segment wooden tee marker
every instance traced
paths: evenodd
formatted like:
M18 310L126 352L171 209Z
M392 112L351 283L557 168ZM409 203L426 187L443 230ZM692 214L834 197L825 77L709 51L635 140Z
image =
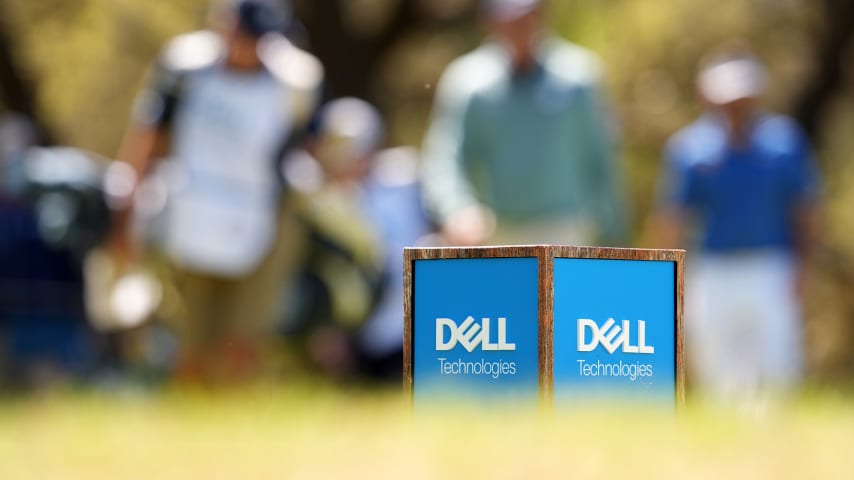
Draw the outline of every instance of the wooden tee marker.
M594 399L641 401L679 405L684 404L683 336L682 332L684 251L536 245L530 246L461 248L406 248L404 252L404 386L418 404L435 396L480 395L535 399L557 403Z

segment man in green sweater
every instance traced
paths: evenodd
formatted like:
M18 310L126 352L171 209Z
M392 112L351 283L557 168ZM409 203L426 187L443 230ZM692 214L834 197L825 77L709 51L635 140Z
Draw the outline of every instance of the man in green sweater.
M424 145L424 193L426 205L440 225L446 241L451 245L552 243L565 244L620 244L624 239L624 222L615 166L615 144L600 93L600 65L593 53L549 34L543 23L543 9L540 0L483 0L482 11L491 37L482 46L454 61L443 74L437 89L432 121Z

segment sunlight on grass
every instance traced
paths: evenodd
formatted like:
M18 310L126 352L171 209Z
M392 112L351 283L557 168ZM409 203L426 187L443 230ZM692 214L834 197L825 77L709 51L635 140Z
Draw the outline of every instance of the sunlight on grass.
M120 479L347 478L680 478L838 478L848 475L848 448L854 438L854 410L845 399L811 399L752 418L692 407L676 415L661 411L603 407L539 412L521 409L444 404L441 409L413 411L397 393L373 394L304 386L297 388L255 388L240 392L212 393L176 391L155 395L58 394L36 399L6 401L0 407L0 479Z

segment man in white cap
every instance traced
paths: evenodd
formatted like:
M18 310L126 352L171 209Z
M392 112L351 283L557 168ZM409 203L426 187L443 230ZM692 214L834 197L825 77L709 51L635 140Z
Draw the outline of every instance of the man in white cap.
M689 226L697 229L699 243L691 266L687 294L686 338L689 361L700 391L715 401L744 403L772 393L784 392L797 385L803 370L800 311L804 264L815 240L815 220L819 183L811 149L799 127L790 118L765 112L757 105L767 79L762 65L747 51L739 49L718 54L703 64L696 83L708 110L699 119L673 136L666 147L664 187L657 231L664 246L675 246L683 241Z
M582 244L600 243L617 244L624 240L624 224L614 162L616 157L612 134L600 93L600 68L598 59L589 51L551 35L543 23L544 9L540 0L483 0L481 10L490 37L482 46L454 61L444 72L438 86L431 125L424 144L424 200L449 243L457 245L547 243Z

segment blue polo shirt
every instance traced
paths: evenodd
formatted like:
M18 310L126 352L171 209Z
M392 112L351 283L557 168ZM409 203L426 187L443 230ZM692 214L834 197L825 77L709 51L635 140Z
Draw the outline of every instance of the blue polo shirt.
M736 148L729 142L727 126L723 119L711 114L707 114L674 135L668 143L666 150L665 203L690 211L700 223L701 247L705 252L716 253L763 249L791 250L794 246L793 216L798 206L814 202L818 194L819 179L810 147L801 129L790 119L784 116L767 114L760 116L754 125L745 146Z

